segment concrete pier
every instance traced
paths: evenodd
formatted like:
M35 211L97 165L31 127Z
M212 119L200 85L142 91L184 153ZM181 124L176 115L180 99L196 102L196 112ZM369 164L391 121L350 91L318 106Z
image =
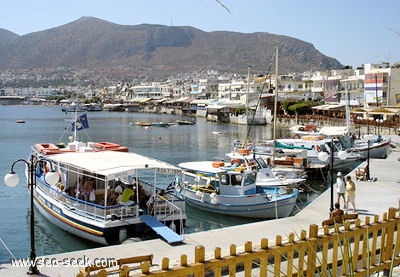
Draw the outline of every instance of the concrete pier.
M314 224L321 226L321 222L329 217L330 199L330 190L328 189L306 207L294 216L285 218L229 227L184 235L185 241L181 244L172 246L160 239L99 248L65 253L43 257L60 261L70 261L70 259L105 259L109 258L116 259L135 256L153 254L154 256L153 263L156 267L161 264L162 258L166 257L170 258L170 266L179 265L180 255L187 254L189 264L194 261L194 248L199 245L205 246L206 256L211 258L215 247L221 247L223 256L228 255L230 245L235 244L240 252L245 242L252 241L254 246L258 245L262 238L267 238L270 245L274 245L276 236L281 235L285 241L289 233L300 234L301 230L308 230L309 225ZM356 185L356 209L362 222L365 217L376 215L381 216L391 207L399 208L400 194L400 136L391 135L392 143L398 147L392 149L387 159L370 159L370 177L377 181L356 181L355 170L349 173ZM38 266L42 276L67 277L75 276L79 271L79 267L59 263L57 266ZM10 264L1 264L0 269L0 276L25 276L28 268L14 267ZM336 202L336 190L333 197ZM365 162L358 167L366 166Z

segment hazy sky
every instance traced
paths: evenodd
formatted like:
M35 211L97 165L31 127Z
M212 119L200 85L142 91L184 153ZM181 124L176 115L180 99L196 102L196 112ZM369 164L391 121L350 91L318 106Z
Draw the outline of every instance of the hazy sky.
M392 0L375 1L367 0L274 0L219 0L230 10L228 11L215 0L84 0L52 1L38 0L34 1L18 0L0 0L0 27L20 35L48 29L66 24L78 19L83 16L91 16L106 20L114 23L126 25L135 25L144 23L180 26L191 26L204 31L233 31L245 33L260 32L265 32L293 37L311 43L323 54L338 59L342 64L356 67L366 63L372 63L386 61L392 64L400 61L400 0Z

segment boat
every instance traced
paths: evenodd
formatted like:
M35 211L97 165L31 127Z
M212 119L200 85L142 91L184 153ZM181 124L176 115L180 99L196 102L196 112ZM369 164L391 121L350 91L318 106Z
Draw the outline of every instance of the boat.
M179 167L183 169L182 175L176 184L176 190L181 198L185 200L187 204L204 211L225 215L238 217L268 219L287 217L291 215L298 195L298 189L285 186L259 186L256 182L257 170L251 170L242 171L232 167L220 161L200 161L194 162L180 163Z
M197 124L193 121L187 120L176 120L176 122L180 125L192 125Z
M143 127L148 127L152 126L152 123L150 122L136 122L136 125Z
M84 111L91 112L93 112L102 111L103 109L101 105L96 103L90 103L82 105L81 109Z
M306 181L305 176L303 176L304 170L301 170L301 173L297 172L300 168L291 167L293 168L282 167L278 169L277 167L271 167L264 158L260 155L256 155L252 150L244 148L236 148L235 146L238 145L238 141L236 140L232 151L225 155L229 158L229 162L224 166L230 166L237 165L238 170L248 171L253 170L257 171L256 180L256 185L261 186L283 186L298 187Z
M151 123L151 126L160 127L169 127L170 125L169 123L163 122L154 122L156 123Z
M309 135L307 136L303 136L299 139L293 139L291 138L287 139L265 140L259 144L254 144L255 152L262 155L273 155L274 151L278 151L286 149L302 149L307 151L307 161L315 165L321 164L329 167L331 163L330 159L322 162L319 157L320 152L327 152L330 156L330 151L333 141L334 157L333 165L336 170L343 170L351 167L357 161L361 159L361 155L360 154L347 149L343 146L339 139L335 138L327 138L321 135Z
M124 104L116 103L105 103L103 106L103 110L105 111L114 112L118 112L125 111L125 107Z
M386 158L389 150L391 146L391 139L385 139L380 135L375 136L373 135L366 135L358 139L348 136L341 138L342 143L348 151L350 151L359 155L361 159L376 158Z
M183 242L184 225L186 220L185 203L173 193L168 193L168 183L172 184L180 170L176 167L160 160L130 152L128 148L119 144L105 141L97 142L82 142L76 139L77 127L75 127L73 135L68 143L35 143L32 147L32 156L38 161L35 175L36 179L36 185L34 191L34 203L39 212L51 222L60 228L78 237L104 245L112 245L120 243L131 237L140 237L146 234L146 230L155 230L150 234L160 236L169 243ZM58 184L54 187L45 182L44 174L53 168L59 176ZM82 124L72 124L83 128L89 127L81 117Z
M76 101L74 101L69 105L62 105L61 107L61 111L64 112L84 112L85 110L82 104Z
M321 134L317 125L312 123L308 123L310 124L304 124L291 126L289 129L291 133L291 137L294 138L299 138L304 135L317 135Z

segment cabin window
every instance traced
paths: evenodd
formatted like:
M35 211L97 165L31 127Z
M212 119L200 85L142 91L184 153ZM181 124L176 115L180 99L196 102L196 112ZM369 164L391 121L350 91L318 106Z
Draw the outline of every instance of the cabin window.
M231 184L234 186L241 185L241 182L243 178L242 179L242 175L231 175Z
M266 168L268 167L264 159L260 158L259 158L256 160L259 166L257 167L260 168Z
M221 174L220 177L220 183L223 185L229 185L229 175L225 174Z
M256 173L250 173L252 174L248 174L245 176L244 185L245 186L251 185L255 183L256 179Z

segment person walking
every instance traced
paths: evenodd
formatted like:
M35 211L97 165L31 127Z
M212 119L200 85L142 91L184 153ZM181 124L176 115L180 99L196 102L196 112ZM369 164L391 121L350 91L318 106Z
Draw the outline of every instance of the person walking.
M337 175L336 185L337 187L337 203L340 203L340 199L343 198L343 208L346 209L346 197L345 199L346 188L345 181L341 172L338 172Z
M352 181L351 176L347 176L346 179L346 197L347 201L346 206L346 213L347 213L349 206L350 202L351 203L353 207L353 211L356 212L355 201L355 194L356 188L354 182Z

